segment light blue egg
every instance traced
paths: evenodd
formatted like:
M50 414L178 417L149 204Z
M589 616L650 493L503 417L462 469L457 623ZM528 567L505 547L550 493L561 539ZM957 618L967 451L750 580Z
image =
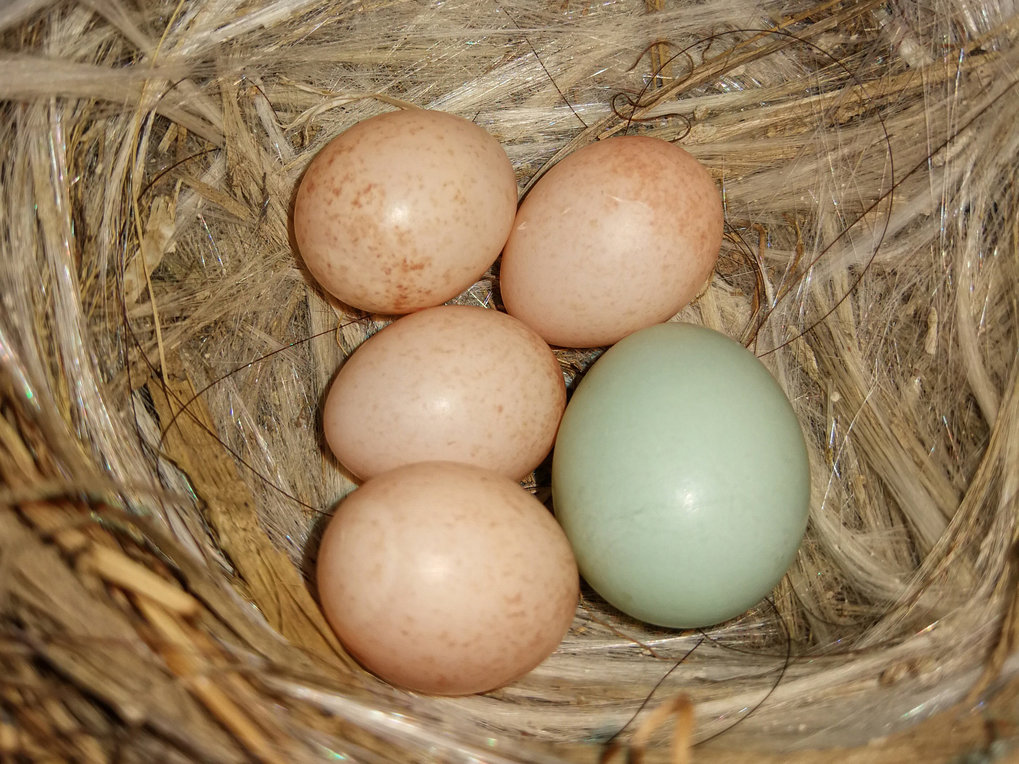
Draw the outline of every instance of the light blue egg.
M552 475L554 510L574 549L581 574L595 591L618 609L645 622L670 627L694 628L714 624L741 614L768 595L792 563L806 528L809 504L809 474L806 448L799 423L785 394L763 364L743 346L723 334L692 324L668 323L641 330L621 340L596 361L579 384L564 414L554 449Z

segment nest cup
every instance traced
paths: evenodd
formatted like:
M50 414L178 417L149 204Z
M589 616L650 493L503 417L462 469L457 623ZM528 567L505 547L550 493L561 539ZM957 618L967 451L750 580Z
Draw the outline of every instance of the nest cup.
M120 2L20 1L0 7L0 170L0 490L1 758L102 761L549 761L814 760L923 761L1014 753L1017 697L1016 529L1019 504L1018 130L1019 15L1005 0L929 4L676 2L528 3ZM586 590L569 633L556 654L520 681L481 697L433 698L391 689L348 658L320 615L312 586L316 540L331 506L355 486L325 449L318 415L327 384L343 359L389 319L358 313L325 297L296 258L289 224L293 195L303 169L326 140L362 118L412 104L476 120L504 144L524 190L559 157L610 134L637 133L678 141L708 167L725 194L726 236L711 284L678 317L734 335L762 358L791 398L809 444L813 485L810 525L796 562L770 599L740 618L700 632L660 630L627 619ZM456 299L464 304L497 305L497 271ZM558 351L571 384L597 353ZM544 498L549 475L540 468L527 485Z

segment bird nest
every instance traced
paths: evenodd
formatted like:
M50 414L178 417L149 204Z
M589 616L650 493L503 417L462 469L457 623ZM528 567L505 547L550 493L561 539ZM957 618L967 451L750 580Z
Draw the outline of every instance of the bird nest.
M651 760L829 760L833 750L869 761L919 761L1006 750L1016 727L1019 348L1018 14L1007 0L772 2L612 0L602 3L209 0L14 0L0 8L0 143L0 302L0 754L29 760L218 761L544 761ZM318 411L328 382L343 359L387 320L332 303L307 275L293 247L289 217L297 180L318 148L359 119L412 104L473 119L502 142L525 190L553 163L584 144L628 132L676 140L706 166L723 191L726 234L713 280L678 319L708 325L742 341L766 363L792 401L808 441L813 485L809 529L796 561L771 598L740 618L703 631L664 630L628 620L585 589L569 633L556 653L528 676L494 693L437 699L390 688L350 660L320 615L312 585L316 540L333 504L355 486L324 450ZM497 271L457 298L462 304L498 305ZM570 383L597 353L559 349L558 358ZM545 499L549 474L539 469L526 486Z

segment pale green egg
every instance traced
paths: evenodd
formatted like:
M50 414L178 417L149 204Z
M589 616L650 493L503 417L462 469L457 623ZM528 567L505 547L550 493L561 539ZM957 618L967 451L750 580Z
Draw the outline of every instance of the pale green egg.
M809 504L809 473L806 449L799 423L785 394L763 364L743 346L723 334L692 324L668 323L641 330L621 340L596 361L579 384L564 414L553 453L552 486L555 513L574 549L581 574L595 591L618 609L645 622L670 627L692 628L714 624L741 614L767 596L793 561L806 528Z

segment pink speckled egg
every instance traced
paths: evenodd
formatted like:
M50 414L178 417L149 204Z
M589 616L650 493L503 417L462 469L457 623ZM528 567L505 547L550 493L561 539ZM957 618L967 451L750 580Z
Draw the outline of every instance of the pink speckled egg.
M357 477L366 478L400 465L425 460L447 460L476 465L518 480L534 469L550 451L565 407L565 385L558 361L546 343L522 322L496 310L453 305L430 308L399 319L368 339L344 363L333 382L324 404L323 423L327 442L339 461Z
M541 503L512 480L489 471L447 461L407 465L372 478L342 501L325 531L318 554L317 586L325 616L348 651L369 670L396 686L431 694L458 695L487 691L515 680L536 666L553 652L570 626L579 596L579 578L570 546L556 521Z
M684 149L663 140L637 136L614 137L584 147L562 160L538 181L522 203L504 251L500 272L500 290L507 311L532 327L551 344L570 347L606 346L637 330L670 318L695 297L712 273L719 251L724 226L720 193L705 168Z
M387 113L359 122L328 143L312 161L300 183L293 216L295 238L305 265L324 289L348 305L375 313L400 314L444 303L474 283L496 259L508 236L517 205L517 188L513 168L499 143L483 129L465 119L435 111L415 109Z

